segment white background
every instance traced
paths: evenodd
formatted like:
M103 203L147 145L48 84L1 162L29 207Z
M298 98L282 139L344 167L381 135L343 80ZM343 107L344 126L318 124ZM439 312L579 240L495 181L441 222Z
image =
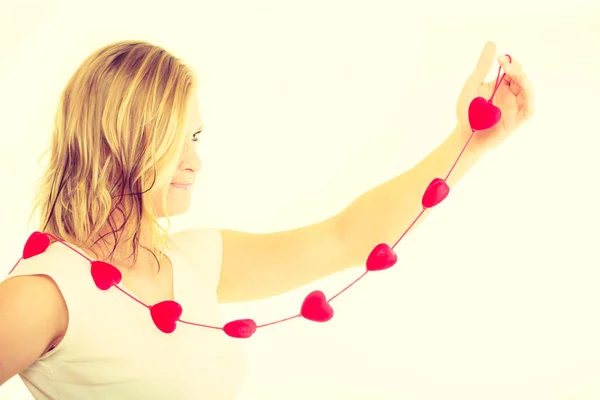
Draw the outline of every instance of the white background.
M192 65L201 77L200 100L206 135L198 148L204 165L193 208L175 227L212 226L259 232L288 229L319 221L339 211L361 193L410 168L442 142L454 126L455 102L464 81L473 69L486 40L496 41L499 54L509 53L520 62L536 88L537 112L534 118L469 172L431 216L399 244L399 263L389 271L370 275L335 301L336 317L326 325L299 320L263 329L246 342L250 372L241 400L270 399L600 399L600 262L595 247L600 243L598 202L600 78L600 8L594 0L539 3L510 0L493 3L471 0L400 5L395 1L205 1L107 1L101 2L3 1L0 10L0 170L1 194L0 273L9 273L33 227L26 226L34 183L42 171L36 161L47 145L58 98L70 75L93 50L120 39L143 39L163 46ZM340 289L363 272L361 266L277 298L223 308L228 318L252 318L261 323L295 314L304 296L314 288L330 293ZM31 399L17 377L0 388L0 399ZM497 64L488 77L496 78Z

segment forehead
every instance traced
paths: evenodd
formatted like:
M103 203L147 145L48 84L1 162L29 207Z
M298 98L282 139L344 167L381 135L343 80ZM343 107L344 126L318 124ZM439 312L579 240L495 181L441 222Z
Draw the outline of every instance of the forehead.
M200 113L200 109L198 101L195 90L191 95L188 105L186 126L186 130L192 133L196 132L202 128L203 122Z

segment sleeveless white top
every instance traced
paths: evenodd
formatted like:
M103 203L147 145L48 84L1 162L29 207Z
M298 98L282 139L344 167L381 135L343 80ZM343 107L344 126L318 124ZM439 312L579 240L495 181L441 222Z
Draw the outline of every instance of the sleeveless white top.
M163 333L154 325L149 310L115 288L102 291L95 286L90 270L90 262L62 243L56 242L40 255L21 261L8 277L36 274L48 275L56 282L66 302L69 313L68 329L63 339L57 347L44 355L19 375L35 399L43 400L71 400L168 399L172 400L235 399L240 391L243 382L244 364L239 339L229 337L221 330L198 327L178 322L175 332L169 334ZM219 281L222 253L221 236L219 230L205 229L192 240L182 232L170 236L169 248L165 252L172 262L174 298L183 308L181 320L220 327L225 323L219 315L216 289Z

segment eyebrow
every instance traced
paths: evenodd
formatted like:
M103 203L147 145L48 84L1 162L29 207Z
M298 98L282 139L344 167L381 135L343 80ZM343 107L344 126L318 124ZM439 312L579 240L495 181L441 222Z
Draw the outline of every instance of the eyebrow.
M200 126L202 127L197 128L197 130L194 134L200 133L204 130L204 126Z

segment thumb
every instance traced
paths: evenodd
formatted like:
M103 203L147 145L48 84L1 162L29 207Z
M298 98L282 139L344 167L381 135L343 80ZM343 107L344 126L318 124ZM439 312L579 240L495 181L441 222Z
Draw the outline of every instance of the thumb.
M488 41L485 45L481 54L478 62L473 72L468 80L469 85L477 87L481 85L489 72L496 58L496 46L494 42Z

